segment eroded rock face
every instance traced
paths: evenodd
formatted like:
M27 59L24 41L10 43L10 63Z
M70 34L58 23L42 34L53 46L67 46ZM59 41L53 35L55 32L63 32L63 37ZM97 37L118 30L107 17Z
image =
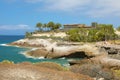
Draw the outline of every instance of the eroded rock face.
M34 57L38 57L53 58L59 58L63 57L72 58L81 58L95 56L105 55L106 53L102 51L101 51L93 44L88 44L78 45L80 44L76 45L70 45L72 44L66 45L62 45L58 46L57 44L59 43L55 42L54 42L50 40L42 39L23 39L16 41L10 44L15 45L22 46L27 47L25 46L30 47L36 47L39 49L32 51L28 52L27 55Z
M105 49L108 53L109 54L118 54L119 49L118 49L111 47L104 47Z
M10 43L10 45L15 45L25 47L45 47L52 44L49 42L52 40L39 39L20 39L20 40Z
M69 58L81 58L79 59L84 58L90 58L103 55L106 56L108 55L106 51L105 50L105 49L94 47L96 46L87 45L83 45L81 46L64 46L60 47L62 46L58 47L60 46L55 46L52 48L53 47L47 48L47 47L42 49L38 49L33 51L29 51L27 54L30 56L37 57L52 58L60 58L64 57Z
M38 49L36 50L27 52L27 55L30 56L38 58L40 57L49 58L53 58L51 59L56 58L63 58L61 57L70 58L81 58L79 59L83 58L93 57L95 56L87 56L85 52L83 51L72 51L72 50L68 52L64 51L66 52L56 52L48 51L45 49Z
M93 79L87 76L82 75L80 74L76 74L68 71L64 72L66 71L58 71L46 68L40 67L35 66L30 64L26 65L24 63L24 67L22 64L0 64L0 80L93 80Z
M116 59L119 59L120 61L120 51L119 47L104 47L104 48L107 52L109 57Z

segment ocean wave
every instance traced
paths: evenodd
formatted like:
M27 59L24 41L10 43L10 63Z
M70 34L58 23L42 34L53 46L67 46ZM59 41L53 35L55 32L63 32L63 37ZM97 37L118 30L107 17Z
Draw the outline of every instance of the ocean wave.
M0 46L8 46L10 45L4 44L0 44Z
M39 48L32 48L31 51L37 50Z
M71 65L68 63L62 65L65 67L69 67Z
M4 44L0 44L0 46L11 46L13 45ZM12 46L15 47L20 47L18 46Z
M39 59L45 59L45 58L41 56L42 57L35 57L27 55L24 56L27 58L31 58L36 60Z
M39 59L45 59L44 56L39 57L35 57L25 54L29 51L22 51L18 53L21 54L25 56L26 58Z
M65 57L61 57L63 58L59 58L62 59L67 59Z
M42 57L38 57L38 59L45 59L44 56L40 56Z

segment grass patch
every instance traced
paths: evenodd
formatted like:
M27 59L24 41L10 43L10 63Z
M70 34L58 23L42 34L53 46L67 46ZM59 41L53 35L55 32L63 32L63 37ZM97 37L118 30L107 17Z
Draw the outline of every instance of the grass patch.
M12 62L14 61L4 60L0 63L12 64L14 64L14 62Z
M115 76L119 79L120 79L120 70L113 70Z

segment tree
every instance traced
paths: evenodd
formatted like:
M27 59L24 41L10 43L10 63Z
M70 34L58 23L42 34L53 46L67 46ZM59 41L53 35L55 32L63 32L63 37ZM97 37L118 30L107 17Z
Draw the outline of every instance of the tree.
M84 42L89 41L89 42L102 41L109 40L113 40L117 37L114 30L113 25L107 24L102 24L98 25L96 26L98 27L89 29L82 28L69 30L67 33L68 37L68 40L73 41L80 41Z
M26 32L25 37L26 38L28 38L32 36L32 33L30 32Z
M47 26L46 22L45 24L44 22L43 27L46 28Z
M39 28L40 32L42 29L42 22L41 24L40 22L36 24L36 27Z
M71 41L81 41L86 42L87 41L87 37L88 31L86 29L82 28L78 29L72 29L67 32L66 32L68 36L68 40Z
M47 27L47 24L45 23L44 22L43 27L46 31Z
M108 24L100 24L99 27L99 33L97 34L101 35L103 36L101 36L103 40L110 40L115 36L115 32L113 26L114 25ZM103 39L103 37L104 37L104 38Z
M97 35L98 30L96 29L89 29L88 32L88 38L87 36L88 40L86 40L91 42L99 40L99 37Z
M116 29L119 31L120 31L120 26Z
M79 41L79 33L78 35L79 31L78 29L72 29L67 32L66 33L68 36L68 40L71 41Z
M60 23L56 23L54 26L54 29L52 30L59 29L62 25Z
M78 40L85 42L87 41L88 31L88 30L84 28L80 28L79 31L78 35L79 33L79 37L80 39Z
M55 23L51 21L47 24L47 27L51 28L53 31L55 24Z

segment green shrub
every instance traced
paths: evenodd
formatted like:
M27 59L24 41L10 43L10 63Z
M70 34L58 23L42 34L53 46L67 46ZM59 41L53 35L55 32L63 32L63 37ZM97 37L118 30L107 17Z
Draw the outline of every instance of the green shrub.
M100 24L95 28L88 29L84 28L72 29L67 31L66 34L68 35L66 39L68 39L68 41L75 41L80 42L78 41L83 42L93 42L100 41L111 40L115 40L113 39L117 38L117 34L116 36L113 26L114 25L106 24Z
M120 70L113 70L115 76L120 79Z
M13 64L15 63L12 61L7 60L3 60L2 63Z
M120 31L120 26L116 29L119 31Z

